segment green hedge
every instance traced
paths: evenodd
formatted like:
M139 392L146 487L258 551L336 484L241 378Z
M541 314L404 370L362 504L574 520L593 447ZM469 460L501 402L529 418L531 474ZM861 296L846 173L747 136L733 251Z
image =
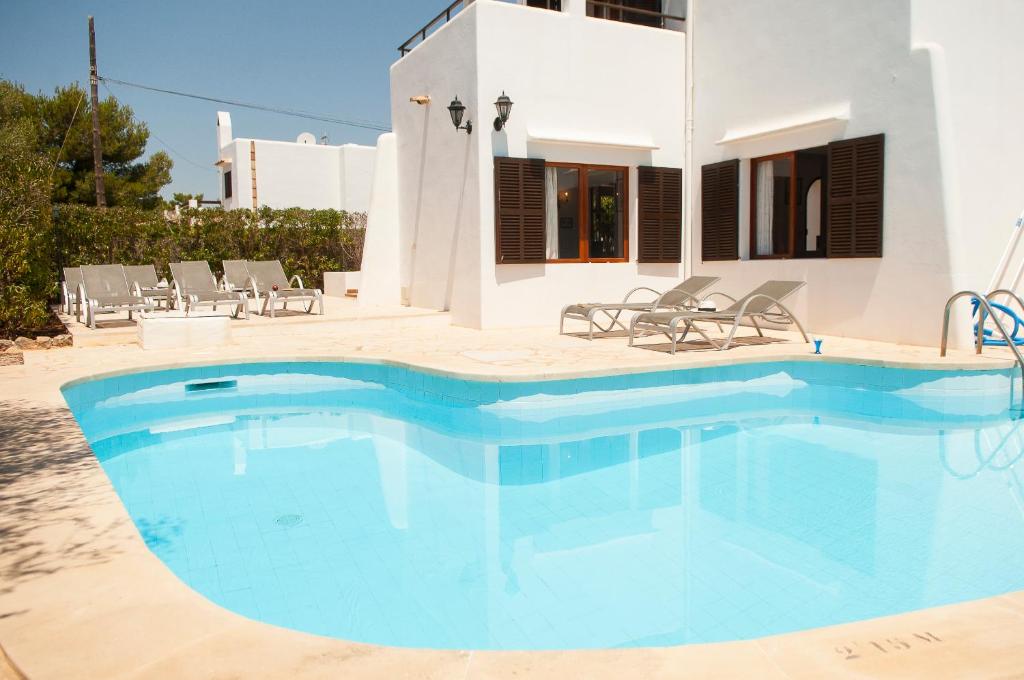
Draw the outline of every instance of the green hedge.
M55 272L61 267L108 263L131 264L154 264L160 275L170 278L168 262L205 259L218 277L222 272L222 261L228 259L280 259L288 275L299 274L307 285L323 286L323 272L358 270L361 262L365 220L365 215L331 210L273 209L227 211L195 209L184 210L179 214L117 207L104 209L77 205L61 205L55 209L53 224L56 257Z
M51 318L47 305L57 300L62 267L107 263L155 265L159 275L170 278L168 262L205 259L219 278L223 259L280 259L288 275L299 274L305 284L323 288L323 271L358 271L361 261L366 215L329 210L263 209L259 211L185 210L179 214L120 207L102 209L80 205L50 206L46 186L48 167L44 160L25 154L13 159L20 152L0 127L0 150L0 337L11 337L45 327Z
M20 119L10 106L11 100L0 87L0 337L11 335L14 331L42 328L46 325L50 316L46 303L56 290L56 282L53 274L49 185L50 161L34 150L31 141L33 129L28 121Z

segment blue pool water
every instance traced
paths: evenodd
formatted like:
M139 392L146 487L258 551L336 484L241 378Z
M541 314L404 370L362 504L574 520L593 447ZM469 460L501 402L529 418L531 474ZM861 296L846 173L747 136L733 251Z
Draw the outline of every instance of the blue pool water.
M1024 436L1010 404L1011 372L956 373L793 361L566 381L498 384L460 381L392 367L344 363L271 363L186 369L115 377L66 387L65 397L147 545L181 580L217 604L254 619L327 636L400 646L477 649L538 649L665 645L757 637L984 597L1024 588L1024 476L1013 466L1024 450Z

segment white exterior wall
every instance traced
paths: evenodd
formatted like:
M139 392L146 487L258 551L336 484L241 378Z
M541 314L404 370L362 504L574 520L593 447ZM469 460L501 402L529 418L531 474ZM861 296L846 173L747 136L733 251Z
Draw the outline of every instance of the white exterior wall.
M793 308L813 332L927 345L937 344L944 301L956 289L985 287L1024 199L1024 174L1018 161L1024 146L1021 128L1013 122L1024 102L1017 69L1024 55L1015 31L1024 19L1024 3L1002 0L968 5L950 0L867 0L860 2L800 0L754 3L737 0L692 0L689 27L693 59L692 234L691 262L695 273L720 275L726 292L742 294L767 279L802 279L809 285L794 298ZM872 259L749 260L750 158L881 132L886 134L883 257ZM700 262L699 166L740 157L740 262ZM733 144L715 143L729 133L772 128L836 112L847 112L845 122ZM961 343L967 334L968 322L963 318L956 327Z
M559 309L569 302L620 298L627 290L640 285L661 289L675 285L682 276L682 265L639 265L636 261L636 165L683 166L685 36L681 33L585 17L585 1L571 0L562 13L487 0L479 0L392 66L392 118L398 145L398 178L402 243L402 286L411 305L451 310L454 323L474 327L557 324ZM532 157L555 161L629 166L629 263L577 263L525 265L495 265L493 156ZM446 107L456 94L467 107L466 118L474 124L473 135L454 131ZM514 102L509 122L503 132L493 132L494 100L505 90ZM408 101L412 95L431 95L431 105L421 107ZM564 142L540 142L530 137L557 138ZM511 41L529 48L505 49ZM605 142L582 144L567 140Z
M374 174L373 170L377 151L375 147L352 144L345 144L340 147L340 169L341 191L340 200L344 210L351 212L368 212L370 204L370 197Z
M400 240L400 288L403 301L416 306L451 310L454 324L479 326L481 266L480 257L480 206L479 129L471 135L454 131L446 106L457 94L470 110L466 118L477 120L475 103L477 78L477 11L484 2L476 2L391 67L392 126L396 137L399 236ZM422 106L409 101L410 96L429 95L432 103Z
M328 209L362 212L368 211L375 153L374 147L351 144L338 146L240 138L230 138L226 144L223 139L231 134L231 123L229 115L221 111L218 115L218 139L220 161L229 161L231 165L221 164L220 197L225 209L253 208L252 198L250 142L255 142L256 164L257 207L285 208ZM232 196L229 200L224 197L223 172L232 171Z
M227 210L252 207L251 188L251 180L249 148L247 141L231 139L226 145L221 147L219 157L220 161L219 194L223 208ZM227 170L231 172L231 182L232 194L230 198L225 198L224 185L224 175Z
M257 198L261 207L282 208L300 207L311 209L339 209L342 201L342 181L340 153L337 147L262 140L255 140Z

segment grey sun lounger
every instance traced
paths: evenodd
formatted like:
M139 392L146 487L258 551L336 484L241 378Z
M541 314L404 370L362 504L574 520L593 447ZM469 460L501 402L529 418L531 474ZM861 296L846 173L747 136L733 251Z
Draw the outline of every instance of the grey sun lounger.
M173 293L170 286L160 287L155 267L151 264L145 265L128 265L124 267L126 278L134 294L151 298L158 303L162 302L168 309L174 299Z
M96 315L100 313L112 313L126 310L131 321L133 312L151 311L156 307L152 298L132 294L127 281L122 265L90 265L81 267L83 280L81 300L78 304L84 304L86 308L86 321L90 328L96 329Z
M200 307L210 307L215 311L219 305L232 308L231 316L236 317L241 313L244 318L248 319L248 299L243 292L237 291L219 290L215 277L206 261L187 261L169 264L172 273L174 294L180 309L184 309L187 316L193 309Z
M665 334L671 340L671 353L675 354L678 341L684 339L690 330L695 330L715 349L724 350L729 348L741 323L745 320L750 321L760 337L764 335L758 323L759 319L770 323L795 324L800 331L805 342L809 342L808 336L797 318L781 302L806 284L802 281L768 281L745 296L737 300L721 293L716 294L731 300L732 304L722 310L713 312L685 311L646 312L636 315L631 322L629 344L633 346L637 331L642 330ZM717 323L732 323L726 339L713 339L697 324L702 321ZM683 327L682 337L678 336L679 326Z
M320 315L324 314L323 296L321 290L305 288L299 276L295 275L288 279L279 260L247 261L246 265L249 275L247 287L255 299L264 301L261 314L266 315L268 311L271 318L275 317L275 310L278 303L282 303L282 307L286 309L289 302L305 303L305 312L311 314L314 304L318 305Z
M62 308L65 313L69 315L72 313L72 305L74 305L74 312L77 320L81 322L81 301L80 297L84 282L82 275L81 267L66 267L62 269L64 279L61 284Z
M576 319L588 322L588 339L592 340L595 326L602 332L606 332L617 326L624 330L629 330L620 320L622 312L650 312L660 309L683 309L687 307L696 307L699 301L698 295L712 285L719 281L721 277L709 276L691 276L673 288L663 293L647 287L637 287L628 292L621 303L583 303L567 305L561 312L559 333L564 334L565 319ZM642 291L650 292L657 296L654 300L641 302L629 300L633 295ZM603 321L608 326L602 326Z
M222 284L223 290L242 291L250 295L254 296L255 294L251 287L250 275L245 260L222 260L223 271Z

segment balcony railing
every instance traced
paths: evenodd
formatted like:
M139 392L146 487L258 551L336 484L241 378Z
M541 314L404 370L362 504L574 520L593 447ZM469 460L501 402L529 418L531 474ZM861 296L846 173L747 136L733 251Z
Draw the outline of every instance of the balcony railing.
M641 25L680 30L686 17L672 15L634 5L641 4L638 0L586 0L586 8L588 16ZM472 2L470 0L455 0L424 26L398 47L399 55L404 57L436 30L448 22ZM563 0L528 0L526 4L533 7L558 11L562 11Z
M398 48L401 56L405 56L421 42L425 40L432 32L449 21L469 4L471 0L455 0L422 28L415 33ZM561 11L562 0L529 0L527 4L534 7L557 11Z
M680 30L686 17L667 14L656 10L634 6L641 3L630 2L630 0L587 0L587 16L647 26Z
M441 12L423 27L402 44L398 48L400 56L404 56L412 50L416 44L425 40L432 31L437 27L446 23L467 4L465 0L455 0L446 9Z

